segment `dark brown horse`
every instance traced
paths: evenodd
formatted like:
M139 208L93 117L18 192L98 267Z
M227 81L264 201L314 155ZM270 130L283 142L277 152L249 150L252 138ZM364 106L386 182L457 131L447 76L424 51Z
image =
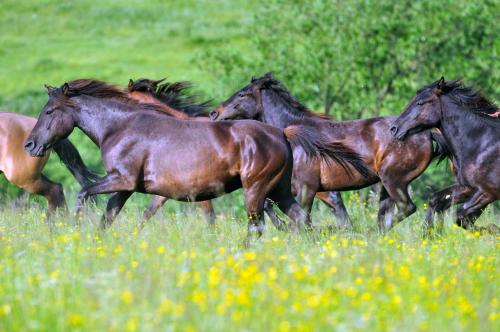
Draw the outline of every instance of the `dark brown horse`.
M446 81L441 79L419 90L402 113L392 124L390 132L396 139L407 141L420 132L429 128L439 128L444 137L448 152L452 160L456 172L457 184L435 193L431 197L426 217L426 224L432 226L434 212L440 213L447 209L453 204L464 203L457 209L456 220L457 224L467 229L475 229L474 222L490 203L500 199L500 120L495 115L498 111L497 106L477 91L465 86L459 81Z
M188 120L189 119L204 119L208 120L207 108L209 104L209 101L198 103L193 96L186 93L192 85L188 82L162 83L165 79L157 80L141 79L134 81L130 78L127 89L129 97L136 100L141 103L146 103L155 104L163 112L178 119ZM150 204L144 213L143 217L144 221L150 219L157 211L169 198L158 196L154 196ZM215 221L215 213L211 201L207 201L197 202L205 219L212 225Z
M333 144L341 144L361 157L368 170L356 169L351 166L345 167L340 164L333 164L321 161L311 162L300 147L294 151L293 185L302 204L309 212L315 192L334 190L339 191L360 189L381 181L383 186L380 196L380 206L378 216L378 224L381 231L389 229L398 222L416 211L416 207L408 193L408 185L425 170L431 161L438 153L433 150L433 138L440 139L439 133L423 132L410 138L404 142L395 142L387 131L395 117L381 117L359 120L334 122L325 116L314 114L292 97L282 84L269 74L257 79L252 79L251 83L240 90L216 108L210 115L214 120L253 119L267 123L279 128L286 128L285 133L294 130L290 126L300 124L310 127L312 131L325 137ZM393 219L394 203L399 210Z
M209 100L199 104L193 96L185 93L191 86L190 82L160 83L165 80L159 80L141 79L134 81L131 78L128 85L129 96L143 103L152 103L158 105L162 111L171 116L180 119L209 120L206 109L209 104ZM329 206L339 222L341 228L350 229L352 225L339 192L321 192L316 194L319 199ZM159 196L155 196L144 215L146 220L153 215L168 199ZM212 205L210 201L198 202L207 219L213 223L215 217ZM279 220L274 213L272 206L272 202L266 199L265 209L276 227L280 229L285 226L281 224L276 224Z
M42 158L32 158L23 148L24 143L36 123L37 119L32 117L14 113L0 113L0 173L4 173L8 181L30 193L41 195L47 199L48 203L48 215L57 208L65 206L65 200L62 185L49 180L42 172L49 157L49 152ZM77 150L69 140L63 139L53 146L53 149L65 165L70 171L82 187L89 185L98 178L95 174L86 167L81 158Z
M156 105L145 105L133 100L120 89L102 82L93 80L77 80L63 84L60 88L49 91L49 100L44 107L34 128L27 141L26 146L32 156L43 156L48 148L70 134L75 127L79 128L93 140L100 148L107 175L95 183L84 188L78 195L78 208L89 195L113 193L107 205L106 216L101 223L102 227L109 226L133 192L143 192L185 201L203 201L243 188L246 208L249 219L247 240L254 234L261 235L264 227L262 211L267 197L276 202L280 209L292 219L296 228L304 224L311 225L308 213L303 210L291 195L292 152L282 130L251 121L221 123L206 121L186 121L164 116ZM296 127L288 138L292 145L305 144L304 148L309 154L342 162L343 151L338 146L325 146L322 142L297 140L302 133L300 127Z

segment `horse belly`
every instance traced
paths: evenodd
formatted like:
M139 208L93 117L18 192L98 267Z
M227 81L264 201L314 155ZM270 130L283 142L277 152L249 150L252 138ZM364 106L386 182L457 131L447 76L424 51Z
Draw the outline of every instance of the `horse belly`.
M208 161L203 158L196 158L184 160L181 156L176 158L166 158L160 162L147 165L144 169L144 191L182 201L197 201L209 199L220 196L233 190L239 180L239 174L234 174L228 165L221 160L214 160Z

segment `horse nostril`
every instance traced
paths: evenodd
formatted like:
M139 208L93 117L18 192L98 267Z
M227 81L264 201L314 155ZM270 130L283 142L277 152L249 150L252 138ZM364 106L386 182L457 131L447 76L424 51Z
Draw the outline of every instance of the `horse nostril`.
M209 113L209 117L213 120L215 120L218 116L219 115L217 111L215 110L214 110Z
M390 131L393 136L397 133L398 129L398 127L394 125L392 127L391 125Z
M24 146L25 149L29 151L33 149L35 146L35 144L33 140L30 140L26 141L26 142Z

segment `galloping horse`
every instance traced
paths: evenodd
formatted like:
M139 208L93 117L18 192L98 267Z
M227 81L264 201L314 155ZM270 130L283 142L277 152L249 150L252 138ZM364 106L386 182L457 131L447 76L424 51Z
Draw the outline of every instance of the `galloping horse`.
M439 128L443 135L456 172L457 184L447 188L432 195L429 202L429 208L426 215L426 224L432 226L434 212L440 213L449 208L452 204L465 203L457 209L456 223L465 229L475 229L474 222L490 203L500 199L500 119L496 117L498 110L497 106L485 97L481 93L463 85L460 81L447 81L443 78L419 90L390 128L391 135L400 140L409 140L419 132L428 128Z
M0 173L4 173L8 181L30 193L41 195L48 200L48 214L52 213L56 208L65 206L65 201L63 189L61 184L50 181L42 172L49 157L49 152L42 158L32 158L23 148L24 143L36 123L37 119L35 118L15 113L0 113ZM86 167L81 158L77 150L69 140L65 139L53 145L53 149L65 165L70 171L82 187L89 185L98 178L95 174Z
M79 128L99 146L107 175L95 183L84 188L78 195L78 210L89 195L114 193L108 202L106 214L101 223L101 227L109 226L133 192L143 192L185 201L204 201L243 188L245 199L245 205L249 220L247 240L254 234L261 235L264 227L263 212L264 202L267 196L277 203L278 207L294 221L294 226L298 228L304 223L310 228L311 223L308 215L295 200L291 192L292 158L291 145L305 144L304 148L309 154L339 162L352 163L351 159L343 160L343 147L327 145L301 134L301 126L294 127L294 134L285 138L282 130L251 121L239 122L186 121L164 116L156 105L144 105L130 98L122 90L102 82L93 80L77 80L63 84L60 88L49 90L49 99L26 143L26 147L32 156L43 156L48 147L70 134L75 127Z
M198 103L193 96L186 94L186 92L191 86L189 82L161 83L165 79L157 80L141 79L134 81L130 78L127 89L129 97L143 103L148 103L157 105L163 112L178 119L188 120L189 119L208 119L207 109L209 101ZM154 196L150 204L142 216L144 220L149 220L168 199L168 198L160 196ZM210 224L214 224L216 216L210 200L197 203L201 209L204 217Z
M441 141L440 133L426 131L411 137L406 142L395 142L387 131L395 117L380 117L368 119L334 122L325 116L315 114L293 98L282 84L269 73L260 78L252 80L250 84L241 89L210 113L213 120L254 119L287 130L291 125L302 124L327 137L329 142L340 144L357 153L368 167L368 171L364 173L350 167L346 168L339 164L332 164L324 162L311 162L299 149L294 151L293 185L303 207L310 211L314 195L319 191L340 191L364 188L380 181L383 186L380 196L380 206L378 216L378 224L381 231L389 230L396 223L415 212L416 208L408 193L408 185L425 170L431 161L439 152L433 150L432 140ZM395 203L399 211L393 219L392 215Z
M130 78L128 86L129 96L143 103L160 103L167 106L162 108L165 113L179 119L210 120L206 111L209 101L198 104L193 97L185 94L185 90L191 87L190 82L160 83L165 79L159 80L141 79L134 81ZM341 228L351 228L352 225L349 219L347 211L339 192L320 192L315 195L318 198L331 208L332 211L341 224ZM144 215L146 220L153 215L165 202L167 199L160 196L155 196ZM213 222L215 215L210 201L206 201L198 203L208 220ZM279 221L274 212L272 207L272 203L267 200L265 206L266 211L277 228L282 229L284 225L275 223Z

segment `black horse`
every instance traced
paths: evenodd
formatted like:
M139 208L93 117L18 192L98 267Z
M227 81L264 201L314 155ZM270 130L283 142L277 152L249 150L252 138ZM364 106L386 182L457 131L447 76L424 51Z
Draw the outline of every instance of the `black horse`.
M475 229L474 220L479 217L487 206L500 198L500 119L495 116L498 112L498 107L479 92L465 86L459 81L446 81L441 79L419 90L390 128L392 135L399 140L410 138L413 134L428 128L439 128L445 139L448 152L452 159L456 172L457 184L433 194L429 202L429 207L426 217L426 222L430 227L433 223L433 216L435 212L442 212L454 204L465 203L457 209L456 223L465 229Z

